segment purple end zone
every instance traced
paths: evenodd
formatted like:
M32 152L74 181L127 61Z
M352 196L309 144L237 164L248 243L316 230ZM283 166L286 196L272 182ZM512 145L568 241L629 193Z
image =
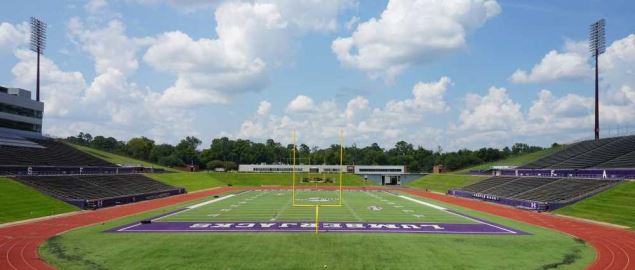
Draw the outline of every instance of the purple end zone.
M437 223L416 223L394 222L321 222L319 225L319 232L341 232L396 233L425 233L448 234L461 234L526 235L527 233L491 223L465 224ZM110 229L106 232L315 232L315 222L261 222L257 221L253 222L233 222L225 221L223 222L154 222L147 224L135 223Z
M388 233L422 233L445 234L477 234L500 235L528 235L528 233L453 211L448 211L479 223L468 224L448 223L425 223L403 222L319 222L319 232L345 232ZM286 221L271 222L263 221L257 221L249 222L245 221L191 222L156 222L155 219L179 212L184 209L181 209L153 218L151 223L134 223L113 228L106 231L111 233L124 232L315 232L315 222L301 221L296 222Z

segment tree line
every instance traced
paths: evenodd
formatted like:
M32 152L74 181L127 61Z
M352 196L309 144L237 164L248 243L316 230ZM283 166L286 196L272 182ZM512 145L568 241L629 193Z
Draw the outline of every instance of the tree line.
M202 141L196 137L188 136L175 145L167 144L157 144L154 140L144 137L138 137L132 138L127 141L121 141L112 137L96 136L81 132L76 136L71 136L63 139L68 142L163 165L170 167L183 167L187 165L195 165L202 169L224 168L228 170L236 170L239 164L291 164L293 144L284 145L269 138L263 143L240 139L231 139L224 137L213 139L208 147L201 148ZM362 147L354 144L343 148L343 164L348 165L406 165L408 172L431 172L433 165L442 165L449 170L454 170L519 155L535 152L544 148L536 146L530 146L524 143L516 143L510 147L505 147L501 149L493 148L483 148L476 150L463 149L452 152L443 152L440 147L435 151L403 141L398 141L393 147L385 149L381 147L376 143ZM335 144L322 148L315 146L311 147L305 144L298 144L296 148L296 164L340 164L340 146Z

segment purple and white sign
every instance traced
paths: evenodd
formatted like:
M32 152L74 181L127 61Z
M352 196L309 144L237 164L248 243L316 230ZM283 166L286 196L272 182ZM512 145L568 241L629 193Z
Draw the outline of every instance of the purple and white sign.
M463 224L447 223L421 223L399 222L319 222L319 232L364 232L387 233L428 233L451 234L500 234L523 235L527 233L496 224L488 223ZM252 222L237 222L219 221L217 222L162 222L140 223L130 224L108 230L108 232L315 232L315 222L260 222L256 221Z

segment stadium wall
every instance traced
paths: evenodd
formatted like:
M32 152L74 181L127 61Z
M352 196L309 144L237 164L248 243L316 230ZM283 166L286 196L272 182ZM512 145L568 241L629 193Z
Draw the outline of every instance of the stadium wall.
M635 179L635 169L512 169L508 170L500 170L500 176L530 176L553 177L563 177L586 178L611 179Z
M45 175L65 175L70 174L74 175L91 174L120 174L143 173L160 173L166 171L162 169L142 167L105 167L97 166L99 167L91 166L10 166L0 165L0 175L9 176Z

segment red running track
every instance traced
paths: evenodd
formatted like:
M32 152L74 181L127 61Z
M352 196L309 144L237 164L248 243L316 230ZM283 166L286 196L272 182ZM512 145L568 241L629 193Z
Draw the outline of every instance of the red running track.
M154 200L91 211L6 227L0 229L0 269L55 269L39 258L37 251L39 245L49 238L72 229L135 214L232 190L226 187ZM476 210L564 232L580 238L588 242L596 249L597 258L588 269L597 270L619 269L620 270L635 269L635 233L621 229L579 221L551 215L537 213L466 199L448 196L411 189L398 189L414 195L425 197Z
M595 261L586 269L593 270L620 270L635 269L635 233L626 230L572 219L553 215L538 213L487 203L479 201L427 192L411 189L404 189L403 191L416 195L492 214L563 232L585 240L595 248L597 255Z
M56 235L75 228L103 222L117 218L148 211L150 210L217 194L231 190L231 188L225 187L164 198L90 211L81 212L77 214L59 217L23 224L2 228L0 228L0 269L5 270L40 269L55 269L39 258L38 253L38 246L42 244L45 240Z

